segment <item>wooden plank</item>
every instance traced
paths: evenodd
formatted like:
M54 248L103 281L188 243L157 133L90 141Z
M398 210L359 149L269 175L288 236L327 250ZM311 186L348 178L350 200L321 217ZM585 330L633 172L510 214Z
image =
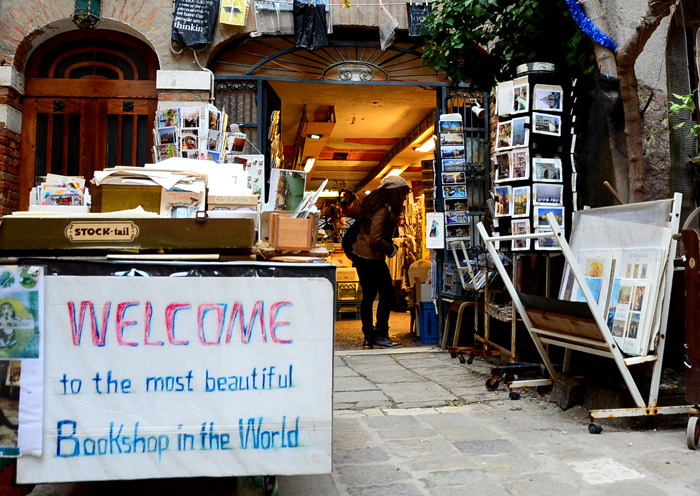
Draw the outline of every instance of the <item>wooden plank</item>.
M527 314L535 327L545 330L584 338L605 343L605 340L596 323L594 320L562 314L532 309L526 309Z
M19 210L27 210L29 205L29 196L31 189L34 185L35 166L36 144L37 114L36 108L38 103L36 98L25 98L23 105L22 134L22 139L20 152L19 185Z
M47 96L59 98L64 97L117 98L138 99L158 98L155 81L132 81L81 79L36 79L26 79L26 96Z

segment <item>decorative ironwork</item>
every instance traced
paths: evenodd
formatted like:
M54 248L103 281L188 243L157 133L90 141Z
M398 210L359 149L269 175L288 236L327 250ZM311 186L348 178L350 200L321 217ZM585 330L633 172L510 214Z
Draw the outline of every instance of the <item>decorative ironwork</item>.
M221 80L217 80L214 88L218 91L229 91L227 90L235 91L248 90L253 91L257 91L257 82L253 81L243 81Z
M122 104L122 111L126 113L133 113L135 108L135 102L133 101L124 101Z
M63 100L54 100L53 103L53 111L56 112L64 112L65 110L65 101Z
M344 63L344 64L337 66L337 79L344 81L374 81L374 70L371 65L367 64L349 63ZM325 76L329 72L326 72Z

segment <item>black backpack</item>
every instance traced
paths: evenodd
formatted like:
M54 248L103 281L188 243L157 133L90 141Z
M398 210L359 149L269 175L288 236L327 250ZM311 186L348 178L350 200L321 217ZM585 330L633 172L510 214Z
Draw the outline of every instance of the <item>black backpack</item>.
M353 254L352 247L357 239L360 232L361 222L359 219L352 219L352 221L345 231L342 238L341 243L344 252L348 258L352 259Z

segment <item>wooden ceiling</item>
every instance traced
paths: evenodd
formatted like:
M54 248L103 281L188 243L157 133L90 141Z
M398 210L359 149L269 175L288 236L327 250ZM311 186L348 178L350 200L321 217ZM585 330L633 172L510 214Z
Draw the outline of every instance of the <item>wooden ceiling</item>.
M430 138L434 132L432 126L436 104L436 93L434 88L408 85L397 86L362 84L334 84L276 81L270 81L272 87L282 101L281 130L286 164L293 159L295 138L303 115L324 114L329 107L334 107L335 124L324 129L331 128L329 136L323 136L321 146L307 148L311 153L302 157L314 156L316 161L307 181L307 189L317 189L325 178L330 181L325 189L332 189L370 190L377 187L382 177L391 169L398 168L403 170L401 177L409 181L421 179L420 161L433 159L433 152L421 153L412 149Z

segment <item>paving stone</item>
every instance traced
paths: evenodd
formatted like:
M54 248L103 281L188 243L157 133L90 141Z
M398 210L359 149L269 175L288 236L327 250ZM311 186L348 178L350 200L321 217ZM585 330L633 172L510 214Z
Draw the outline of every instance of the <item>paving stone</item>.
M411 474L408 472L388 463L378 463L369 465L368 464L360 465L347 465L336 467L339 477L340 482L349 486L355 486L359 485L368 486L381 485L411 478Z
M408 458L424 456L442 457L446 457L457 451L451 443L439 437L435 437L427 440L418 439L398 440L385 440L384 447L395 456L403 458Z
M474 463L473 458L456 450L451 449L448 456L437 456L431 455L406 458L402 461L401 466L405 469L419 474L423 472L430 471L450 470L459 469L481 468L479 464Z
M418 383L416 382L424 383L425 379L411 371L401 368L392 368L390 369L379 369L364 372L364 376L371 381L375 382L390 383Z
M436 435L435 431L429 428L406 429L400 428L402 429L384 429L376 431L380 438L389 440L404 439L426 439L435 437Z
M395 429L400 428L408 430L419 428L425 426L415 418L410 416L375 416L377 417L367 418L365 422L367 426L377 430L386 429Z
M357 391L369 391L378 389L373 383L358 375L357 376L347 377L336 377L334 381L334 390L337 394L338 392Z
M414 383L398 383L394 384L382 383L376 385L389 397L394 401L398 403L405 403L409 402L420 403L425 406L431 401L442 402L454 399L454 396L443 388L433 383L418 382Z
M334 393L334 403L360 403L358 402L366 403L374 401L381 401L388 400L387 396L380 390L375 390L371 391L342 391Z
M416 485L408 483L402 483L396 484L382 486L348 487L348 493L351 496L422 496L424 493Z
M279 495L311 495L338 496L340 495L330 474L322 474L320 475L279 476L278 475L277 480Z
M426 478L421 478L427 487L442 487L464 485L468 484L480 478L484 479L482 470L469 469L467 470L451 470L430 472Z
M339 449L334 448L333 453L333 461L335 465L364 464L375 462L382 462L387 461L389 457L385 450L378 448Z
M492 439L490 440L460 441L455 442L454 446L465 453L472 455L489 455L503 453L512 453L518 450L510 441L502 439Z

